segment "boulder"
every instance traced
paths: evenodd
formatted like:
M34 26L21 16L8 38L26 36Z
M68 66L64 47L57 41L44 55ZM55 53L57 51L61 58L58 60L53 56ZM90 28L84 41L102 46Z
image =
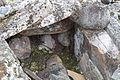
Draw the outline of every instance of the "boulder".
M76 28L74 36L74 53L77 59L77 60L81 60L80 59L82 56L82 47L84 39L83 33L81 32L79 28Z
M84 53L83 54L83 55L81 59L79 64L80 68L83 73L84 77L85 75L86 80L104 80L104 79L98 68L97 68L91 60L86 52Z
M82 5L82 9L80 9L79 13L77 15L78 18L75 20L71 17L73 19L70 19L76 22L76 23L80 25L80 27L87 29L102 29L106 27L107 27L107 26L109 22L110 17L110 13L108 9L107 9L105 5L104 5L99 2L94 2L92 3L85 3Z
M117 46L119 49L120 51L120 25L119 20L114 18L115 17L111 17L110 23L107 27L106 30L110 36L113 40L113 41Z
M31 46L30 41L28 37L19 37L21 38L18 37L16 38L14 38L9 41L9 45L12 50L13 50L15 55L20 59L24 59L29 57L31 53Z
M0 40L0 80L31 80L23 71L21 65L20 67L20 63L14 53L10 48L5 40Z
M44 80L70 80L68 76L66 68L64 67L61 60L57 55L54 55L50 57L47 61L46 65L46 69L38 73L38 76Z
M82 48L81 52L83 56L85 51L86 53L86 50L88 54L90 59L92 62L98 69L102 75L103 77L103 79L107 80L111 80L111 77L113 73L116 69L119 63L119 51L117 47L114 43L110 37L107 33L106 31L102 30L81 30L81 32L84 36L84 37L83 45L82 46L81 44ZM82 59L81 57L80 60ZM87 71L86 72L87 74Z
M67 48L70 44L70 39L69 32L66 32L58 34L58 40L63 46L67 46Z
M51 35L44 35L41 37L42 45L43 45L51 49L55 48L55 44L56 46L55 41L54 39L53 39ZM39 45L39 47L40 47L40 46Z
M57 0L53 1L53 0L48 1L50 0L45 1L41 0L27 0L19 1L21 0L16 0L16 1L10 4L4 5L6 6L1 6L0 8L0 12L2 11L2 13L0 13L0 21L1 21L0 24L1 25L0 28L0 37L1 39L5 38L6 39L18 33L19 33L24 30L33 28L38 28L36 27L40 28L48 26L64 19L69 17L76 9L76 6L81 6L80 2L79 1L79 0ZM37 26L38 25L40 26Z

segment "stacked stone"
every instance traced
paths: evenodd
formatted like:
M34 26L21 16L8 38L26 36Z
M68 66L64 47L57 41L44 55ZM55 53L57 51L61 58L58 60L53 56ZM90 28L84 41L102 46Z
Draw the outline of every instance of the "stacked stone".
M110 11L120 9L113 9L112 6L110 6L112 10L108 10L106 7L106 5L93 3L92 4L86 3L88 4L83 4L83 8L81 12L80 18L78 18L77 23L80 25L76 25L76 32L74 36L75 41L74 44L75 44L74 48L74 52L76 56L77 59L80 60L79 66L86 79L87 80L120 80L119 73L119 66L120 62L119 57L120 53L119 55L119 30L120 24L118 19L118 15L117 14L117 19L113 14L112 16ZM114 13L116 12L111 12Z
M0 3L0 37L1 41L0 42L1 60L0 69L2 73L0 73L0 79L3 80L29 80L29 77L24 73L16 56L20 59L28 58L31 52L31 48L30 41L28 37L22 37L13 39L9 42L11 49L10 49L5 40L19 33L23 36L42 35L42 40L43 44L45 47L49 47L50 49L55 48L55 41L52 37L51 34L58 34L57 39L63 46L69 46L70 44L69 34L72 34L66 31L68 31L72 28L76 29L75 30L74 37L74 51L76 58L80 61L79 66L84 75L86 79L87 80L110 80L114 79L116 80L120 80L119 76L119 72L120 56L119 51L120 47L119 42L119 31L120 23L114 18L110 15L112 10L119 10L119 8L120 4L118 3L107 5L102 4L99 0L94 1L94 0L85 1L83 0L83 2L78 0L21 0L17 0L12 3L4 5L3 3ZM57 68L59 68L58 65L62 66L60 74L60 75L65 76L64 79L69 80L67 75L62 74L64 73L67 74L65 69L62 65L61 62L56 63L52 64L48 60L49 63L47 68L48 68L52 69L50 73L55 71L53 70L54 64L56 64ZM52 80L57 80L58 78L55 73L53 73L46 76ZM61 80L65 80L60 76L59 76ZM14 52L16 54L13 54L13 50ZM117 27L117 32L116 30ZM62 71L63 68L63 72Z

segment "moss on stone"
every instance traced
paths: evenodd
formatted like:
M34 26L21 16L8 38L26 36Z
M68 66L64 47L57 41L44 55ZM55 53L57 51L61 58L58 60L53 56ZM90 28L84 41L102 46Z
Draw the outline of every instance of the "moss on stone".
M55 54L53 53L49 53L49 51L45 49L40 50L36 49L34 51L33 49L31 56L28 58L24 60L22 60L22 66L31 70L35 72L36 72L40 71L44 69L46 64L46 60L51 56ZM63 61L63 65L68 69L76 72L79 72L79 68L77 66L78 63L74 55L75 54L69 53L68 54L67 50L64 50L63 53L59 54L57 54L62 60Z

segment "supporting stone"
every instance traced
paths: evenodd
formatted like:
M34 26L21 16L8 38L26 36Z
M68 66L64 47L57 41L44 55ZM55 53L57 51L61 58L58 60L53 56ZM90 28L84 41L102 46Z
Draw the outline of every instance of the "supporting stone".
M73 27L74 22L72 21L68 18L66 19L65 19L54 24L47 26L43 28L36 28L38 27L34 28L29 28L25 30L20 33L22 35L28 36L37 35L50 34L64 33L65 32L69 30ZM40 24L38 25L32 25L35 26L40 26Z
M120 51L120 25L119 20L118 20L113 17L111 17L110 23L107 27L106 30L110 36L113 40L115 44L116 44Z
M20 63L16 57L13 52L9 47L6 41L4 40L0 40L0 80L31 80L23 71L20 65Z
M119 63L119 51L117 47L113 42L109 35L108 35L106 31L102 30L81 30L81 31L84 35L84 40L83 45L81 45L83 50L81 50L82 55L84 55L84 51L87 51L90 59L92 62L98 69L102 75L104 80L111 80L111 77L113 73L116 69ZM80 60L82 59L81 57Z
M88 54L86 53L87 52L83 53L83 55L80 61L79 65L81 70L85 76L86 80L104 80L104 78L103 77L98 69L89 58Z
M28 37L20 36L22 37L17 37L13 38L9 41L9 45L10 47L14 52L14 54L18 57L16 58L23 59L28 58L30 56L32 49L31 51L31 46L30 39Z
M38 73L38 76L44 80L70 80L68 76L66 68L64 67L60 58L58 57L60 56L55 55L51 56L47 61L46 64L46 69L45 69L42 71Z

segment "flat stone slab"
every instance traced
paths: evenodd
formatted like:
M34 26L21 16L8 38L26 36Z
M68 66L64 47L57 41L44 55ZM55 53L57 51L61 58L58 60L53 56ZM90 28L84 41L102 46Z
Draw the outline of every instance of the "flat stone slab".
M20 34L22 35L29 36L36 35L49 34L54 34L61 33L65 32L69 30L73 27L74 22L72 21L68 18L67 18L63 20L51 25L41 28L35 28L27 29L21 32ZM40 25L39 23L38 27Z
M72 15L72 14L76 9L76 5L80 6L80 2L77 0L46 0L45 1L41 0L27 0L19 1L19 0L14 3L9 4L5 6L1 6L0 9L0 38L5 38L5 39L9 38L9 37L21 32L22 31L27 29L40 28L45 27L62 20ZM12 14L13 16L10 15ZM36 26L33 26L34 25Z

